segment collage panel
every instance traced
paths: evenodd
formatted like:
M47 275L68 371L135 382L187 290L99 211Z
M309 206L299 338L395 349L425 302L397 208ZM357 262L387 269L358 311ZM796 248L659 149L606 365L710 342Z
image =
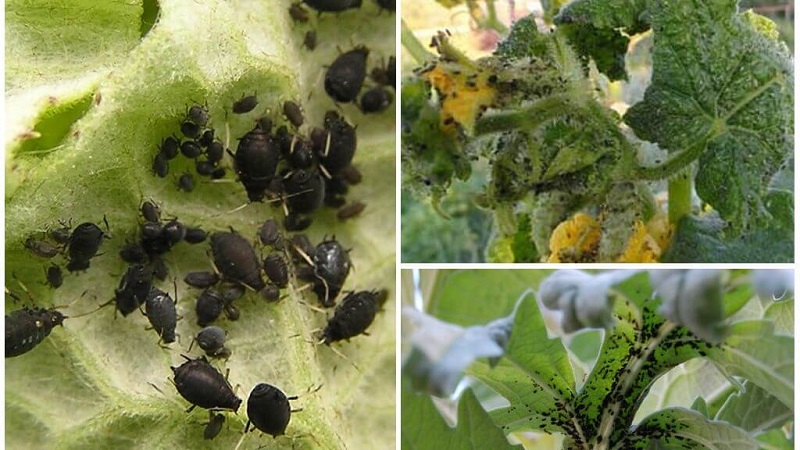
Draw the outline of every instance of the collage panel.
M8 0L6 6L5 327L5 448L10 450L93 449L394 449L396 438L397 257L396 252L396 19L394 0L297 1L293 0L172 0L114 1Z
M402 10L402 263L654 263L789 263L794 261L794 146L793 3L787 0L628 2L601 0L499 2L404 0Z
M794 409L794 271L777 269L595 270L455 270L402 270L401 449L645 449L660 448L793 449Z

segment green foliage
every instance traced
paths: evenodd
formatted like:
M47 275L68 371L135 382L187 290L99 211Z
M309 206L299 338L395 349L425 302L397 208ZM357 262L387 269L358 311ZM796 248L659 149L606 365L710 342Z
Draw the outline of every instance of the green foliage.
M413 103L428 95L424 114L410 115L408 147L404 135L404 187L437 202L447 193L458 173L468 174L475 160L488 162L490 171L480 205L494 210L530 214L530 242L536 250L517 260L502 213L495 216L500 232L489 246L492 261L526 261L531 253L546 261L550 253L549 239L558 223L581 211L603 219L600 247L590 261L616 261L627 247L636 220L645 220L655 212L652 197L663 183L644 188L643 180L669 182L668 221L679 229L669 250L660 248L663 262L789 261L793 256L790 244L794 221L792 172L793 112L793 61L773 22L752 12L738 12L735 0L661 2L645 0L579 0L568 3L546 2L547 12L557 11L553 33L540 33L532 16L517 21L492 56L473 62L449 52L432 65L446 70L437 87L449 83L458 87L445 96L470 93L469 82L462 88L454 74L489 69L495 96L488 113L479 112L448 136L435 129L433 116L452 115L452 103L419 87L407 97ZM652 32L652 80L642 100L629 108L623 120L643 142L624 129L618 116L599 102L592 86L626 78L637 69L624 67L630 39L646 31ZM650 191L638 198L633 209L609 207L618 197L615 190L630 183ZM691 208L694 190L721 220L706 230L688 225L705 214ZM642 162L655 144L668 153L668 158ZM591 63L608 78L589 79ZM699 167L696 176L686 170L691 164ZM429 141L436 149L419 150Z
M476 361L465 371L509 403L502 405L490 396L481 401L493 421L506 435L531 430L565 435L564 449L728 448L757 450L760 441L778 448L785 448L787 425L793 421L793 336L776 332L769 321L735 319L745 299L757 305L746 270L716 274L723 284L717 287L731 331L721 344L704 341L686 328L666 319L660 313L664 299L651 287L650 278L663 279L662 273L616 273L614 278L628 278L608 291L613 297L614 324L603 333L583 333L570 337L550 332L555 318L538 303L550 301L542 288L536 298L529 294L545 271L439 271L431 294L428 312L441 319L465 325L490 322L515 310L515 321L505 354L498 363ZM403 448L416 448L424 439L408 440L404 436L420 437L437 442L457 431L440 425L433 409L421 403L428 397L403 392ZM570 361L569 351L577 352L590 371L584 381L576 379L579 367ZM687 280L677 293L691 299L693 283L688 271L673 271ZM741 391L729 384L730 375L741 377ZM464 404L472 399L463 398L457 420L460 424ZM574 282L583 283L591 278L575 277ZM728 379L716 371L715 365L724 370ZM790 300L772 306L791 305Z
M28 302L17 281L25 285L38 306L59 305L70 318L30 353L5 360L6 448L104 449L109 448L210 448L201 436L208 413L200 409L186 414L188 405L169 382L170 367L179 365L191 342L198 329L193 303L197 293L178 281L179 340L164 351L141 313L115 318L111 306L87 317L76 317L111 299L126 268L117 253L139 228L138 207L144 199L156 200L165 215L211 232L234 228L250 241L266 217L281 219L282 211L267 204L251 204L232 213L248 199L240 183L200 183L190 195L175 188L176 175L194 168L184 157L172 161L168 178L155 178L150 167L160 141L176 131L191 102L207 103L218 138L234 149L238 138L253 127L253 119L268 112L281 124L276 107L289 98L303 103L307 122L318 124L333 105L317 81L323 66L354 41L371 46L370 66L394 53L394 15L380 14L374 2L365 2L362 10L313 18L318 35L330 37L312 53L301 47L306 28L294 25L287 12L290 2L186 1L161 0L157 14L150 3L74 1L7 1L7 69L6 226L6 277L9 289ZM273 448L382 448L395 444L395 318L391 299L370 329L371 337L358 337L338 347L361 370L356 370L325 346L310 345L327 318L303 305L314 301L309 293L291 289L284 300L269 305L252 292L240 301L241 320L224 323L233 355L227 362L216 362L245 399L256 382L269 382L292 396L323 384L322 389L293 403L304 411L293 414L285 437L275 440L253 433L243 436L245 413L230 414L214 447L252 449L267 445ZM365 181L351 190L350 197L369 202L361 218L339 222L332 211L320 211L308 233L314 243L333 233L349 249L359 276L349 278L344 289L393 288L395 269L395 141L393 113L366 118L351 105L341 105L342 112L358 126L359 149L354 161ZM104 214L110 223L110 236L86 273L66 274L64 285L55 291L43 285L45 264L23 248L25 240L58 226L59 220L102 223ZM180 280L187 272L211 269L207 245L177 245L165 258L172 277ZM232 101L257 92L259 105L251 114L236 117L229 112ZM7 297L6 311L23 306ZM172 280L157 286L172 293ZM361 400L369 392L369 409Z

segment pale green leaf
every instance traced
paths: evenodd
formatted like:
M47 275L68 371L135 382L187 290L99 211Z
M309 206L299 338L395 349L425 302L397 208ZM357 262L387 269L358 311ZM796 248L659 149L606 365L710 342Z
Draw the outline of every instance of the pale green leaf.
M731 395L715 416L715 420L729 422L744 429L754 435L774 428L778 428L793 420L793 411L777 399L749 381L745 381L744 386L747 391Z

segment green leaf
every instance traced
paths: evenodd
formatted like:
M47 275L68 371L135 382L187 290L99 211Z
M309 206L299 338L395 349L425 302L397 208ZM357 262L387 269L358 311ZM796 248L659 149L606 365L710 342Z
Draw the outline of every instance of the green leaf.
M683 449L738 450L757 450L757 443L743 430L724 422L710 421L697 412L679 408L670 408L656 413L649 416L627 437L627 441L616 448L635 449L653 448L653 442L659 449L666 445L671 449L674 444ZM666 435L658 439L659 434Z
M715 361L722 370L730 375L745 377L785 404L788 408L793 408L794 400L793 380L794 376L794 337L774 334L774 326L769 321L743 321L731 325L730 335L720 347L711 349L708 353L710 358Z
M539 262L539 254L534 244L530 239L532 228L530 216L526 214L519 214L517 217L517 230L513 237L512 245L513 255L513 262L522 263L534 263Z
M709 414L708 407L703 397L697 396L690 407L690 409L694 410L703 415L703 417L708 418Z
M774 429L759 435L756 438L759 443L760 449L765 450L790 450L794 449L794 442L788 438L783 430L778 429Z
M681 220L666 252L662 255L661 262L671 263L686 262L732 263L737 262L762 263L787 263L794 261L794 245L793 232L781 228L769 227L749 232L739 237L727 236L723 231L726 223L713 214L699 217L687 216Z
M770 320L774 323L775 329L778 333L789 335L793 335L794 331L794 301L780 301L778 302L772 302L767 308L764 313L764 318Z
M456 429L449 427L433 404L429 396L415 394L404 384L401 401L402 407L402 426L401 440L403 449L432 450L447 448L502 449L520 448L510 444L501 430L495 426L486 412L476 398L472 390L465 391L459 403Z
M743 429L752 434L757 434L775 428L779 428L793 419L793 411L767 392L749 381L745 381L744 386L747 391L730 396L716 415L715 420L726 421Z
M133 2L18 1L7 2L8 56L14 58L7 72L8 141L6 148L6 279L24 282L39 306L74 304L64 309L69 316L89 311L111 298L126 267L116 254L139 227L138 209L143 198L158 201L165 216L214 232L233 227L251 241L259 224L269 217L281 218L281 210L265 204L251 204L237 212L230 212L248 201L243 188L229 176L231 183L200 183L192 194L176 191L175 176L194 167L182 156L171 162L171 175L164 180L151 175L152 159L162 138L176 132L190 102L207 102L218 137L236 147L236 139L252 128L254 119L269 110L278 124L284 120L276 112L284 99L302 102L307 123L319 125L326 110L336 109L317 81L322 69L352 42L370 45L370 68L395 52L394 15L380 14L374 2L366 2L361 10L314 18L317 35L329 37L312 53L300 47L307 27L294 25L287 12L289 2L185 1L163 0L157 24L141 39L143 10ZM179 341L163 352L140 313L115 319L110 307L88 317L71 317L32 352L6 361L6 413L17 416L5 428L8 448L204 448L202 424L208 417L205 411L184 412L189 405L169 383L170 365L179 366L189 344L198 329L193 302L198 292L178 283ZM365 335L335 346L360 368L356 370L327 347L308 344L328 319L299 302L316 303L311 293L292 290L283 301L269 305L252 292L240 301L241 320L223 323L233 356L219 367L230 368L230 381L245 399L256 382L269 382L292 396L321 384L323 388L292 403L304 411L293 414L287 432L294 439L247 435L241 448L272 447L385 448L395 443L395 302L391 299ZM358 126L359 149L354 162L365 178L347 197L370 202L362 217L340 223L332 210L319 211L308 233L313 243L333 234L348 248L357 271L348 278L344 289L393 288L395 273L395 142L394 113L365 117L351 105L341 105L342 112ZM111 232L87 273L69 274L57 292L43 286L43 263L22 247L26 238L58 225L59 219L100 223L106 214ZM211 270L207 245L177 245L165 257L171 276L180 279L189 271ZM246 415L230 415L214 445L233 449L241 437ZM257 92L260 106L246 116L225 115L234 99ZM24 134L32 129L42 134L37 143ZM171 280L157 286L172 293ZM21 307L7 299L6 311ZM369 392L369 409L361 401Z
M697 194L723 216L735 233L769 224L771 219L764 206L769 180L764 174L774 174L793 149L793 73L791 56L785 46L763 31L764 23L754 24L751 14L737 13L737 0L715 0L703 2L681 1L651 2L649 13L654 33L652 82L643 99L628 110L625 120L641 138L654 142L671 152L680 152L695 147L701 150L699 170L696 176Z
M647 0L575 0L562 9L556 18L556 23L590 24L598 28L611 29L622 29L631 34L647 29L645 12L647 7Z

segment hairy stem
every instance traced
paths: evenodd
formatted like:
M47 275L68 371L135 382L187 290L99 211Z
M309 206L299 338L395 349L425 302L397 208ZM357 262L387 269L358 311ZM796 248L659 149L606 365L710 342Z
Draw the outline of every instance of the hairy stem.
M670 179L668 185L668 215L670 224L676 225L683 217L691 214L691 196L693 181L688 170L683 173Z
M416 61L418 65L423 65L430 61L435 60L436 56L429 52L427 50L423 45L416 37L407 25L404 20L401 19L401 43Z
M474 131L475 136L518 130L533 131L554 118L570 113L579 107L570 94L562 93L542 99L526 109L489 115L476 121Z
M636 168L631 176L632 179L638 181L656 181L668 178L678 173L702 155L702 153L706 150L708 142L718 134L714 131L712 131L687 148L675 154L662 164L648 167L642 166Z

